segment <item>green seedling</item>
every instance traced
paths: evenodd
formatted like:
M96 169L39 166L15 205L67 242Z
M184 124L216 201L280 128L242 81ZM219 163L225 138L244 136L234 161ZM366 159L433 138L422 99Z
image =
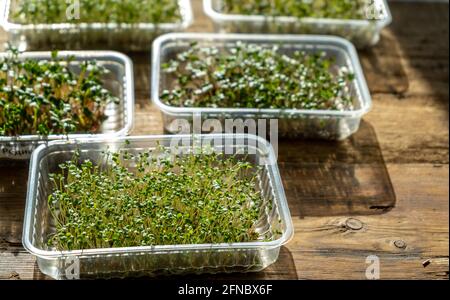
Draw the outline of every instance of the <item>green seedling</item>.
M239 1L231 0L224 0L222 11L225 13L233 14L256 15L261 15L277 17L278 16L291 16L301 18L309 17L320 18L349 19L366 19L366 9L368 4L368 0L313 0L309 1L289 0L243 0Z
M63 60L58 57L58 52L53 52L51 59L47 61L30 59L21 60L17 49L9 48L6 56L0 59L0 136L36 135L47 136L53 134L64 134L84 132L95 133L99 131L102 123L106 118L104 108L110 103L119 101L107 89L103 88L102 76L108 72L105 68L101 66L95 61L85 61L78 63L80 71L75 73L71 67L75 64L73 56Z
M61 0L17 0L16 11L14 15L16 20L21 23L43 24L62 23L113 23L126 24L149 23L155 24L166 23L172 23L180 21L181 15L177 0L123 0L119 1L115 0L79 0L79 10L76 17L68 18L67 11L71 11L73 3Z
M233 108L263 108L286 109L329 110L353 110L353 98L349 90L355 76L345 67L339 67L335 65L333 59L326 56L324 52L309 53L297 51L289 55L282 52L279 46L268 48L257 45L238 42L235 46L225 50L214 47L202 47L193 43L188 50L177 55L175 59L163 64L163 72L172 76L174 81L171 89L163 90L161 96L162 101L168 105L182 107Z
M115 153L105 152L102 159L103 163L96 166L91 160L81 160L77 153L71 161L60 165L61 172L50 176L53 189L48 199L49 207L56 223L56 232L48 239L48 245L59 250L65 250L185 244L211 244L257 241L260 237L256 230L257 224L264 210L263 199L258 188L258 181L254 166L233 156L218 154L173 156L161 146L153 150L133 154L125 151Z

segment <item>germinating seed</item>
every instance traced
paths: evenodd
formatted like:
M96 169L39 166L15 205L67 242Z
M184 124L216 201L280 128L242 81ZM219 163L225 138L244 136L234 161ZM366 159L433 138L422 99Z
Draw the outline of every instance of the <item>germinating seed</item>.
M15 13L15 18L17 22L38 24L43 23L64 23L68 22L75 23L118 23L125 24L148 23L156 24L165 23L171 23L179 21L181 18L177 0L123 0L119 1L115 0L79 0L79 17L68 20L66 12L71 9L72 1L54 0L17 0L17 10Z
M39 61L31 59L20 60L18 50L10 47L6 56L0 59L0 136L12 136L37 134L45 136L52 134L66 134L76 132L97 132L105 118L105 109L107 104L118 101L109 91L103 88L102 76L107 73L106 69L98 65L96 61L85 61L81 63L81 73L74 73L69 67L73 62L73 57L63 61L58 58L58 52L52 52L52 58L48 61Z
M60 165L61 172L50 176L54 188L48 199L51 212L56 221L56 233L47 241L50 246L60 250L183 244L226 243L256 241L259 237L255 227L260 216L263 199L257 188L257 177L248 175L254 166L235 157L226 157L221 154L172 156L162 146L154 150L133 155L126 152L115 153L105 152L102 160L110 162L104 166L95 165L89 160L80 163L79 154L74 155L73 160Z
M291 0L242 0L238 1L234 0L224 0L222 11L226 13L235 14L255 15L278 16L291 16L301 18L307 17L324 18L349 19L365 19L366 15L365 11L368 4L368 0L311 0L307 1Z
M175 83L171 90L164 90L161 95L162 102L172 106L193 107L225 108L229 107L242 108L316 109L325 110L353 110L353 99L349 91L349 87L355 76L345 68L340 68L336 66L331 58L327 58L324 52L310 54L300 51L295 52L291 56L281 53L278 47L268 48L257 45L238 42L235 46L222 52L217 47L202 47L197 44L192 44L189 50L181 53L174 59L162 65L164 72L173 76Z

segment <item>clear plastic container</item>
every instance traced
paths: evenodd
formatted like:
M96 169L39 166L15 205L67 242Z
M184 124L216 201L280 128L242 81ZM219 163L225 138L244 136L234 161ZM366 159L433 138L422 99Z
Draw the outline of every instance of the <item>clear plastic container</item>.
M249 272L262 270L277 260L281 246L288 242L293 237L293 227L274 152L270 144L262 138L248 135L187 135L183 136L157 136L125 137L113 139L90 139L74 141L55 141L39 147L33 154L31 161L24 223L23 244L26 250L36 256L40 271L58 280L67 278L68 268L76 262L77 269L74 273L81 278L114 278L192 273ZM46 242L49 235L56 229L48 207L48 196L51 191L49 173L59 172L58 165L72 158L75 151L80 150L80 160L90 159L95 163L104 163L102 150L118 151L125 150L132 154L145 150L154 149L160 145L167 147L174 147L185 155L189 155L201 145L227 155L233 155L261 168L253 168L249 175L254 176L256 172L259 183L258 187L264 199L260 218L257 224L257 231L261 235L257 241L245 243L182 245L159 245L140 247L78 250L70 251L57 251L49 247Z
M95 60L109 71L103 78L105 86L113 95L119 99L119 104L111 103L107 105L105 113L107 118L103 123L99 134L94 134L86 133L80 134L58 135L51 135L46 138L38 135L25 135L13 137L0 136L0 159L15 160L20 160L29 159L33 150L40 144L53 140L62 139L81 138L91 136L106 137L125 136L131 131L133 123L134 105L134 95L133 68L132 61L126 56L118 52L104 51L75 51L73 52L59 52L58 56L62 58L73 56L74 60L71 66L76 73L79 69L79 63L88 60ZM51 60L51 52L25 52L20 55L20 59ZM5 56L5 53L0 53L0 56Z
M386 0L376 0L367 7L367 20L350 20L336 19L314 18L299 18L287 16L271 17L260 15L236 15L223 13L223 9L222 0L203 0L204 8L205 13L211 18L215 25L216 30L220 32L241 33L275 33L337 35L346 38L355 44L358 48L362 48L375 45L379 41L381 30L392 22L392 17Z
M371 109L372 101L356 50L352 44L343 38L330 36L300 35L263 35L225 34L174 33L159 37L153 44L152 79L152 100L162 113L164 128L165 132L173 134L180 132L180 120L187 120L193 128L195 118L219 120L224 131L227 119L255 120L255 124L260 120L265 120L267 125L273 118L278 120L278 132L280 136L289 137L315 138L333 140L343 140L357 131L362 117ZM314 52L323 51L335 60L336 66L345 66L356 75L349 88L354 100L353 106L354 110L342 111L316 110L278 109L226 108L196 108L176 107L167 105L161 101L160 96L161 92L172 87L176 79L171 75L161 71L161 65L175 58L178 53L188 50L192 42L196 42L201 46L214 46L223 50L233 46L239 41L257 44L268 47L279 46L280 51L286 54L291 54L296 51Z
M67 23L43 24L21 24L15 23L11 16L11 12L15 10L16 0L5 0L0 2L0 23L4 30L8 33L10 43L22 50L47 50L51 49L66 50L100 50L143 51L147 50L154 38L162 34L172 32L182 31L191 25L193 21L193 15L190 0L179 0L179 4L182 20L178 23L151 24L149 23L129 24L103 23L83 23L79 24Z

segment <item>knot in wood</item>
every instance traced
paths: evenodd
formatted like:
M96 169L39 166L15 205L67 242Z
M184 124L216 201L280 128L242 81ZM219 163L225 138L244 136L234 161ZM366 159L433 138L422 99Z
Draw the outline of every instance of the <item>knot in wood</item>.
M363 224L360 220L353 218L348 218L345 223L346 227L352 230L357 231L361 230L362 229L364 225Z
M395 246L400 249L405 249L407 245L406 242L405 242L402 240L396 240L394 243Z

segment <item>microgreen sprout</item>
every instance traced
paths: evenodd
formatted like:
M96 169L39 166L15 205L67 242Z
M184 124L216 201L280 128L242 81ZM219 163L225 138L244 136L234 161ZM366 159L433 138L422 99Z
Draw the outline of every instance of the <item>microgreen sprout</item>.
M226 50L220 50L216 47L202 47L197 44L192 44L188 50L177 55L175 59L163 64L163 71L172 76L175 82L171 90L162 91L161 98L163 102L172 106L191 107L226 108L269 108L290 109L353 110L353 98L350 92L350 85L355 76L345 67L337 67L332 58L327 57L325 52L308 53L301 51L296 51L290 55L282 53L278 46L269 48L254 44L248 44L237 41L236 45Z
M235 156L227 156L215 153L206 155L189 154L180 156L175 156L161 146L154 149L138 153L125 150L118 152L104 151L103 156L103 164L95 164L90 160L81 160L78 152L72 160L60 165L61 172L49 175L54 189L48 199L51 212L56 222L56 231L48 240L49 246L61 250L184 244L226 243L255 241L261 238L255 229L263 211L263 199L257 187L258 179L253 165Z
M79 0L79 18L68 19L66 13L68 9L70 9L69 5L73 5L72 1L54 0L16 0L18 9L14 15L18 22L38 24L59 23L114 23L125 24L148 23L156 24L165 23L171 23L179 21L181 18L177 0L123 0L119 1L115 0Z
M234 14L255 15L278 16L291 16L301 18L307 17L345 19L366 19L365 10L368 4L368 0L312 0L308 1L290 0L243 0L239 1L233 0L224 0L222 11L226 13Z
M7 55L0 59L0 136L10 136L38 134L44 136L52 134L65 134L77 132L98 132L102 123L105 119L105 109L108 103L119 101L110 92L103 87L102 76L108 72L95 61L84 61L80 63L80 71L75 73L70 66L74 64L74 58L60 59L57 52L53 52L50 60L20 59L19 50L9 47Z

